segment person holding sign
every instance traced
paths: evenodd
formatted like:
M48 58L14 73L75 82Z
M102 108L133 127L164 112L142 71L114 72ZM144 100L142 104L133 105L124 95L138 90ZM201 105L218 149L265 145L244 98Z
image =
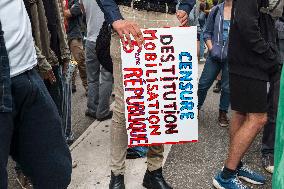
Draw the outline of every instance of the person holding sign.
M169 26L185 26L188 22L188 14L195 4L195 0L184 0L180 1L177 12L176 9L177 1L173 0L139 1L123 0L125 1L117 1L119 6L112 0L97 1L102 8L109 22L117 33L113 35L112 39L111 50L112 59L114 64L115 100L115 104L113 117L113 121L111 129L111 179L109 187L111 189L124 189L125 187L124 181L125 165L125 161L127 149L127 135L125 114L123 82L121 56L120 45L120 40L126 49L133 50L133 45L136 45L140 47L143 45L144 39L140 30L139 26L145 28ZM149 189L171 189L164 179L162 173L163 152L165 148L161 145L156 146L150 146L148 154L148 168L144 177L143 186ZM130 40L132 35L135 41Z

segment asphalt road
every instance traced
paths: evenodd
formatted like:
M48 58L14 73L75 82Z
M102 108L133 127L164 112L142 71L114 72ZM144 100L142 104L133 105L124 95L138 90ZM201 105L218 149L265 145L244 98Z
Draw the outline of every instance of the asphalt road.
M164 168L164 174L167 179L175 189L209 189L213 188L212 183L212 179L216 173L218 171L222 168L224 160L226 156L228 147L228 128L222 128L217 125L218 107L220 94L214 94L211 88L200 116L199 127L199 143L192 143L181 145L173 145L166 161ZM77 82L78 91L73 96L73 112L72 116L73 122L73 128L76 139L80 136L93 121L94 120L88 118L84 115L86 104L86 98L80 82ZM260 152L261 146L261 136L259 136L250 149L244 160L245 163L254 169L266 175L267 180L267 184L263 186L250 186L255 189L271 189L271 175L264 171L261 166L261 156ZM9 175L9 189L20 189L15 180L15 176L13 167L14 165L11 160L8 167ZM201 73L203 67L201 64L199 69Z
M220 94L214 94L210 88L210 90L199 117L199 143L192 143L181 145L173 145L164 167L164 172L167 179L175 189L208 189L213 188L212 183L212 179L215 175L223 166L225 158L226 158L229 141L228 134L229 128L222 128L217 124L219 103ZM271 175L265 172L261 165L261 136L258 136L257 140L253 144L244 160L244 162L250 167L264 174L268 180L266 185L257 187L251 185L252 188L257 189L271 189ZM199 66L199 72L201 73L203 66Z

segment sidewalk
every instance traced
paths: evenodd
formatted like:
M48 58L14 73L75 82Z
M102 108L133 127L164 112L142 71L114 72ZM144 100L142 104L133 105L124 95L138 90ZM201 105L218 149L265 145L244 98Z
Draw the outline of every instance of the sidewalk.
M221 128L217 123L219 98L221 94L216 94L210 89L199 120L199 142L180 145L166 146L165 163L163 171L166 179L175 189L209 189L213 188L212 183L212 179L218 170L222 168L227 152L229 141L229 128ZM73 159L77 164L77 167L73 169L72 181L69 189L108 189L108 185L110 180L110 135L109 131L111 123L111 120L100 122L95 121L71 147ZM144 189L141 185L146 168L146 158L135 160L126 160L126 166L127 168L125 177L126 189ZM255 170L265 175L267 179L267 184L260 186L256 186L248 185L253 189L271 189L271 175L265 172L261 165L261 136L258 136L257 140L255 141L244 159L245 163ZM204 65L199 65L199 73L201 73Z
M110 179L110 170L109 166L110 162L110 128L111 120L106 121L102 122L95 121L84 133L71 147L72 154L73 160L77 165L73 170L72 181L69 187L71 189L107 189ZM130 189L144 189L141 185L146 168L146 158L141 159L133 160L127 160L126 163L127 169L125 179L126 187ZM167 146L165 150L166 152L166 157L169 152L171 146Z

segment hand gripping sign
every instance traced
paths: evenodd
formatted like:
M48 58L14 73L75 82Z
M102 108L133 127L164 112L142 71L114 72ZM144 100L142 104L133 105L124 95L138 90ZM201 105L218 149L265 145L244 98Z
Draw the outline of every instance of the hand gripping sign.
M189 142L196 142L198 138L197 101L197 91L198 64L197 57L197 27L173 27L171 28L164 28L146 29L142 30L145 41L142 50L135 46L134 50L122 49L122 66L124 90L126 124L128 136L128 146L139 146L161 144L173 144Z

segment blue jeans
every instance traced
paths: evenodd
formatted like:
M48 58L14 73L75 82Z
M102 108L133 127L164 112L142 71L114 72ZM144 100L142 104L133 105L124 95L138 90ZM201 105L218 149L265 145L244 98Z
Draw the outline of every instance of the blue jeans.
M54 101L56 105L59 112L60 116L62 116L62 108L61 110L62 102L62 75L61 71L60 66L53 66L52 69L54 74L56 78L56 82L52 84L51 84L49 80L45 80L44 82L46 87L48 90L50 95Z
M136 146L138 147L134 147L131 149L135 151L142 157L146 157L148 152L148 149L150 148L143 146Z
M56 105L62 121L62 128L65 135L66 139L71 138L73 137L71 119L71 96L72 93L71 88L71 81L67 81L64 77L62 73L62 66L53 66L53 71L56 78L56 82L52 84L48 81L45 81L45 84L48 90L50 95L54 101Z
M230 103L229 86L229 77L228 66L228 62L220 63L213 60L212 59L209 55L206 61L203 71L199 80L198 89L198 109L202 109L201 108L205 100L209 89L220 72L221 70L222 72L221 87L221 94L220 99L219 110L228 112L229 107Z
M110 98L112 91L113 77L112 73L108 72L106 69L101 66L96 54L96 43L91 41L86 40L86 60L88 84L88 99L87 106L88 110L91 114L96 115L96 118L103 118L110 114Z
M62 123L63 131L65 135L66 140L73 140L74 136L73 137L72 126L71 118L72 114L72 81L67 81L67 79L66 78L62 76L62 83L63 87L62 92Z
M66 189L71 179L72 165L71 154L63 136L61 125L61 120L55 104L49 94L42 80L35 70L31 70L24 73L11 79L12 85L13 113L0 113L0 189L7 189L7 171L6 169L9 153L16 162L20 164L24 173L31 178L35 189L49 189L53 188L60 189Z

